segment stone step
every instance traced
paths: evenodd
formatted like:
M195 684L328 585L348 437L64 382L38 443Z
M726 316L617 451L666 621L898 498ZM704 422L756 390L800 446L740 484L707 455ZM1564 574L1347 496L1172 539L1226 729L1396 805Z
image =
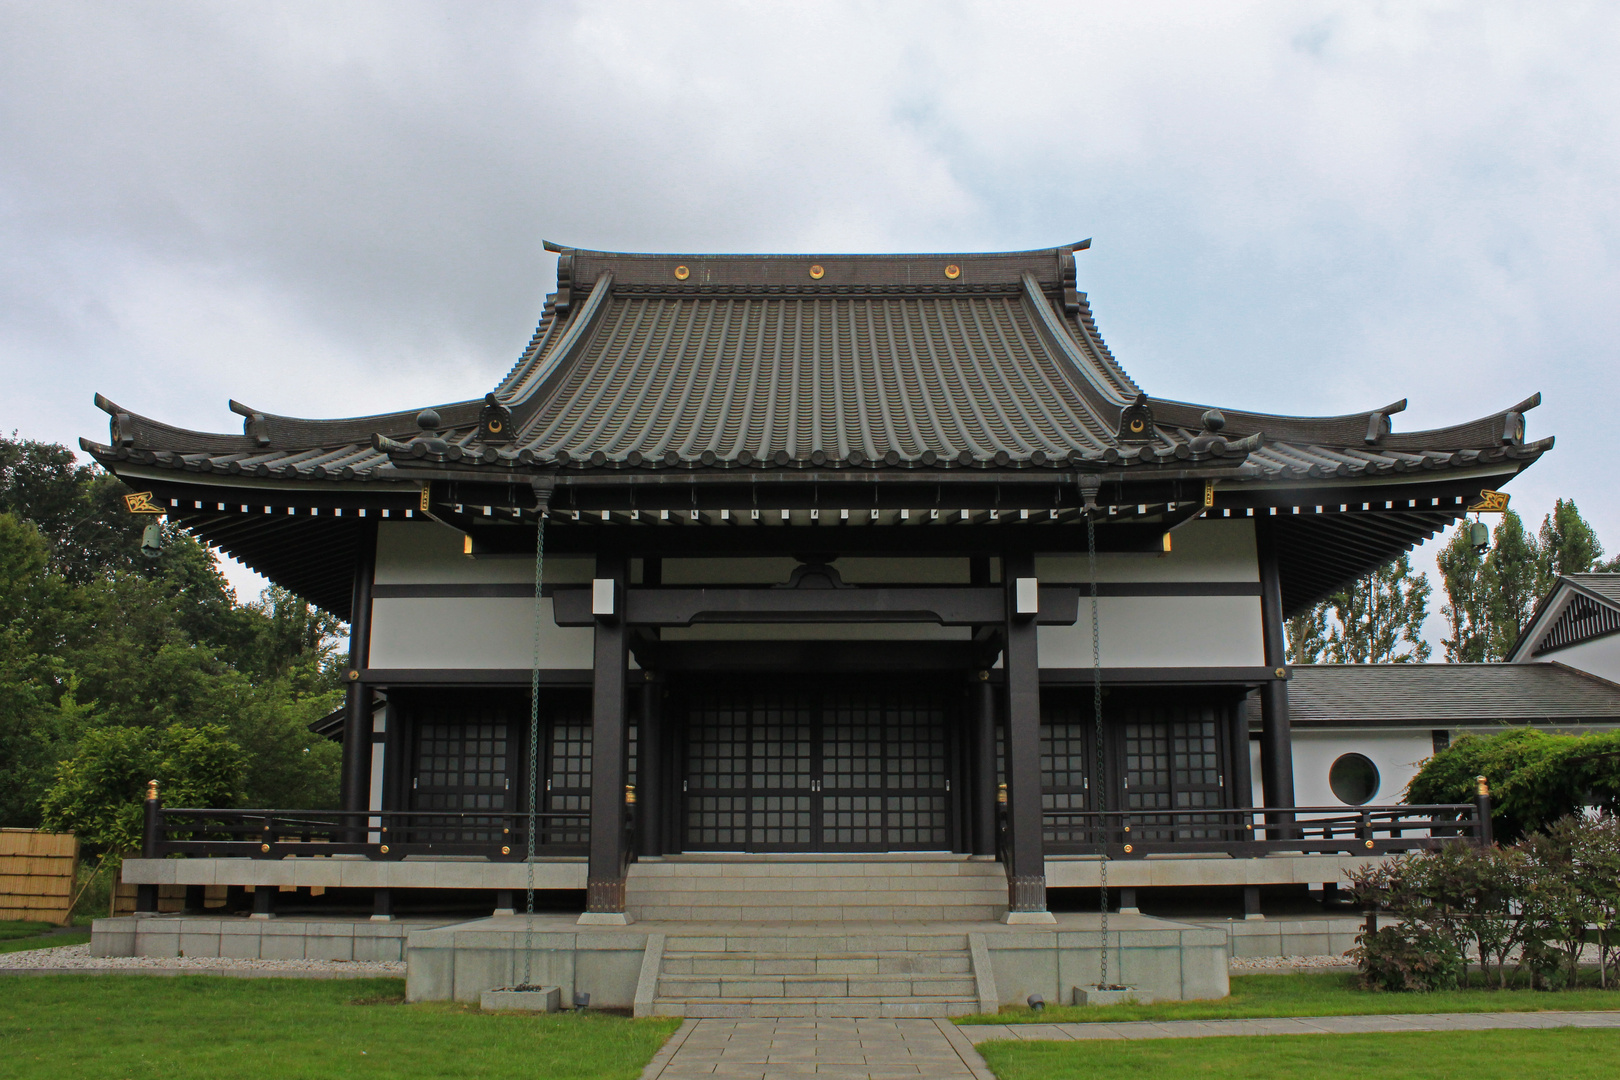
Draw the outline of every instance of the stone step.
M731 953L758 955L810 957L922 952L966 952L969 947L967 933L878 933L785 934L779 935L760 933L703 934L671 933L665 939L665 955Z
M675 953L666 951L662 971L667 975L747 974L782 975L838 974L845 975L906 974L971 974L972 958L967 953L950 951L883 953L825 953L794 955L780 953L758 954L725 952Z
M792 906L777 904L703 904L695 905L630 903L631 915L641 921L699 922L918 922L978 922L995 920L1006 910L1006 904L920 905L897 906L796 904Z
M678 1001L654 1001L652 1015L691 1018L787 1018L804 1017L833 1018L945 1018L971 1015L979 1011L976 998L957 996L939 996L898 1000L867 997L833 999L811 998L782 998L742 1001L719 999L693 999Z
M924 997L971 996L977 992L972 975L926 974L873 975L842 975L824 974L767 976L756 974L717 974L686 976L660 976L654 1000L686 1000L701 998L721 1000L871 998L890 1000Z

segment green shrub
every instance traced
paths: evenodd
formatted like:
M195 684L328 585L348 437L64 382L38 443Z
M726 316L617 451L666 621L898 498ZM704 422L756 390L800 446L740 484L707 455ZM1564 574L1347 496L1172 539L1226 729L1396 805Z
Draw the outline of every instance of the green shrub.
M1362 934L1350 955L1358 961L1365 986L1394 990L1433 990L1467 982L1470 951L1486 976L1504 988L1515 975L1528 975L1532 986L1551 988L1556 982L1574 988L1583 948L1595 937L1599 950L1599 982L1605 986L1617 958L1614 936L1620 924L1620 822L1612 816L1570 815L1514 846L1485 848L1456 844L1432 851L1394 857L1381 866L1364 867L1349 874L1352 893L1368 910L1387 913L1396 920L1376 931Z
M46 827L75 833L84 844L120 854L140 847L143 826L142 805L148 781L156 778L165 806L229 807L237 803L243 786L245 759L241 747L229 739L224 727L172 725L162 730L141 727L105 728L86 733L73 756L62 763L41 804Z

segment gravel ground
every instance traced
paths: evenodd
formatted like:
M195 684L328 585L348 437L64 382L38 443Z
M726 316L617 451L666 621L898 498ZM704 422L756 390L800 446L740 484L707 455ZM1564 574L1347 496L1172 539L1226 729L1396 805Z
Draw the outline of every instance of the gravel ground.
M1314 956L1254 957L1233 958L1229 962L1229 970L1233 972L1264 972L1294 970L1309 970L1329 968L1344 969L1355 968L1354 962L1343 956L1318 955Z
M194 957L93 957L87 944L0 954L0 973L17 970L38 971L125 971L248 974L265 976L284 975L311 977L403 977L406 973L405 962L363 962L312 960L270 960Z

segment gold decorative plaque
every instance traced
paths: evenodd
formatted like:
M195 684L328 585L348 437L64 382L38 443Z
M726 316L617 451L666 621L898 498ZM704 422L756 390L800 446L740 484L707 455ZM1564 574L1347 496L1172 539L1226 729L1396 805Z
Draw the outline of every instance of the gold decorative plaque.
M677 280L685 281L690 275L690 271L688 267L684 265L678 265L673 272Z
M823 267L818 264L813 264L808 271L811 278L819 280L823 277L825 272Z
M946 266L944 272L946 277L953 280L959 277L961 273L960 267L956 264L951 264Z

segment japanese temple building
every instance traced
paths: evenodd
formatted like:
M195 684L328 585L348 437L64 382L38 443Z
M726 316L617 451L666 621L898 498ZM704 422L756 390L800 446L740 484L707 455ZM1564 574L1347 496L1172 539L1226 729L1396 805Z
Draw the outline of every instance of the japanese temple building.
M232 401L242 433L200 433L169 426L97 397L112 419L108 442L83 444L96 459L202 540L350 623L349 699L342 721L344 810L367 817L351 848L401 870L445 857L519 869L527 851L528 774L537 769L535 851L585 869L587 921L622 921L656 867L711 852L785 863L807 855L954 854L1006 882L997 906L1018 923L1042 919L1050 887L1095 883L1066 859L1141 858L1177 841L1256 856L1254 823L1287 824L1297 805L1283 620L1445 528L1553 446L1526 438L1525 414L1540 396L1454 428L1397 432L1404 400L1349 416L1286 417L1149 396L1108 351L1075 276L1080 244L1018 253L916 255L649 255L558 248L558 284L517 364L487 394L403 412L329 420L291 418ZM1249 755L1249 698L1259 700L1258 778ZM276 834L252 856L294 856L295 840ZM538 739L530 743L530 684L538 687ZM1271 815L1242 818L1257 794Z

